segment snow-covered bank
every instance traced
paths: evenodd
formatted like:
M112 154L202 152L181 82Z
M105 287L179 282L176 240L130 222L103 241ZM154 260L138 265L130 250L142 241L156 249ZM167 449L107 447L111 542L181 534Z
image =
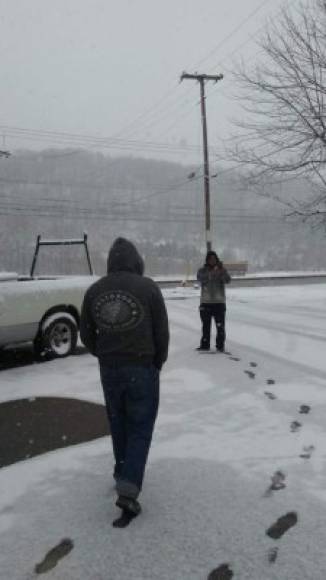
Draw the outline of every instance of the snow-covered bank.
M198 291L190 289L165 290L172 330L171 356L162 374L161 405L142 498L143 514L124 531L112 529L111 522L116 514L111 476L112 456L108 438L55 452L0 470L0 580L32 580L35 564L64 537L72 538L75 548L46 576L51 580L123 580L130 577L136 580L205 580L211 570L226 561L234 571L234 580L324 580L326 567L325 545L326 487L325 457L326 453L325 415L326 411L326 285L285 288L229 288L227 330L229 355L199 355L193 351L199 340ZM0 375L2 400L37 395L69 396L103 402L96 361L87 354L63 360L4 371ZM266 529L282 515L294 511L298 516L298 523L277 541L266 536ZM272 478L278 470L283 474L285 487L271 491ZM276 561L271 565L267 556L271 548L278 548Z

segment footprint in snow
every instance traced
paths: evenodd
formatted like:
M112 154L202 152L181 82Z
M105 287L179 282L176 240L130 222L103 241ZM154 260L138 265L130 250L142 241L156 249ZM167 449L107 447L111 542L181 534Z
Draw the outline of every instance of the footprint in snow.
M249 370L245 370L244 373L248 375L251 379L254 379L255 377L255 373Z
M278 491L285 488L286 486L285 481L286 477L284 473L282 471L278 470L272 475L271 480L271 484L264 494L264 497L269 497L272 493L274 491Z
M241 360L240 358L233 356L228 357L230 358L230 360L238 362Z
M258 364L254 362L250 362L250 366L253 367L257 367L258 365Z
M218 568L211 571L209 575L207 580L231 580L233 577L233 572L230 568L228 564L223 564L218 567Z
M42 562L38 563L35 567L35 573L40 574L46 573L54 568L57 564L59 560L68 555L74 546L73 541L69 538L65 538L57 545L48 552L47 553Z
M267 555L269 563L271 564L275 563L276 560L278 555L278 547L274 547L269 550Z
M306 459L310 459L312 454L315 449L316 448L312 445L308 446L304 446L303 448L303 452L300 454L300 458Z
M292 422L290 426L291 430L291 432L297 432L302 426L303 425L299 422L295 420L295 421Z
M301 405L299 411L300 414L308 414L310 412L311 408L309 405Z
M277 397L274 393L268 391L264 391L264 393L270 400L274 400L278 398Z
M273 524L266 531L266 535L273 539L277 540L281 538L290 528L296 525L298 521L298 517L296 512L289 512L282 516Z
M275 384L275 380L273 379L267 379L266 383L269 385Z

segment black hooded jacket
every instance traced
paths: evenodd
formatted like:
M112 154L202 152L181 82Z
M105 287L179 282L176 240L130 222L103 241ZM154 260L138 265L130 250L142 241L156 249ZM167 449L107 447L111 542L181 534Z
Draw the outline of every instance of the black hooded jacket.
M92 285L86 292L82 309L80 328L81 340L93 355L97 356L101 362L109 364L118 362L142 364L147 365L153 363L159 370L167 359L169 338L168 320L164 301L159 287L149 278L143 276L144 264L134 245L124 238L118 238L114 243L109 253L108 260L108 274Z

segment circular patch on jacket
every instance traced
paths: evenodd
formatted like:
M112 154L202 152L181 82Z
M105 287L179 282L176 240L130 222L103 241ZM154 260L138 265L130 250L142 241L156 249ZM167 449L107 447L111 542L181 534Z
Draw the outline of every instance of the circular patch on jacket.
M98 297L95 302L94 309L95 318L97 323L100 328L115 331L126 331L137 327L144 317L144 310L139 300L127 292L115 291L110 291Z

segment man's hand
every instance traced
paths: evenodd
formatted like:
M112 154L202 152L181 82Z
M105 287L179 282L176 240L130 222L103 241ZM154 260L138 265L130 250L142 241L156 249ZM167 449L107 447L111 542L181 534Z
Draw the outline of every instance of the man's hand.
M219 271L223 269L223 264L224 263L220 262L215 266L214 265L214 270L217 271Z

